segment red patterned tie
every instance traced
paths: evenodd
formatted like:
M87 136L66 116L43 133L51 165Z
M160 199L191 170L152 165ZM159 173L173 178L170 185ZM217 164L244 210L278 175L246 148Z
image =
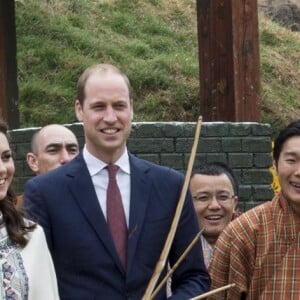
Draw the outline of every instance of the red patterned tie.
M125 271L126 267L127 243L127 228L125 215L119 188L117 184L116 178L116 174L119 168L118 166L111 164L107 166L109 179L107 190L107 222L118 254L122 263Z

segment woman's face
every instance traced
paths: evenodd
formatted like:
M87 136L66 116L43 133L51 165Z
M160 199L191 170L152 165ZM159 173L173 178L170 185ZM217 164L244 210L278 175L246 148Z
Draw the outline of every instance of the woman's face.
M12 152L9 145L7 138L1 131L0 134L0 201L4 199L6 197L8 189L12 181L15 169L14 162L12 158Z

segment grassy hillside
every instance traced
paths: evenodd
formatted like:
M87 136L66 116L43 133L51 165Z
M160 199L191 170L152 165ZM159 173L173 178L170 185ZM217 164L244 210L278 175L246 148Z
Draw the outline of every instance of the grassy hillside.
M197 47L197 24L195 6L196 0L74 0L27 0L16 2L18 72L20 93L20 110L22 127L43 125L51 122L68 123L75 121L73 110L76 82L79 75L88 65L100 62L110 62L116 64L125 70L131 80L135 93L135 121L195 121L200 113L199 108L199 77ZM260 16L261 87L263 114L263 121L270 123L277 127L296 117L300 117L300 34L290 32Z

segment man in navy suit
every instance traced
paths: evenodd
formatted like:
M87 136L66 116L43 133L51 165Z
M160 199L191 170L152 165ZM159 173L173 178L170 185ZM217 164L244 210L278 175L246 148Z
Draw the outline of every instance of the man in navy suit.
M86 69L78 80L75 110L78 120L83 122L85 138L85 145L82 152L77 157L67 164L46 174L35 177L27 182L24 193L24 206L32 217L43 226L56 269L61 300L126 299L141 299L144 294L162 250L173 219L183 183L183 175L172 169L160 166L135 157L128 152L126 145L131 129L133 114L132 92L128 78L116 67L106 64L99 64ZM209 289L210 279L204 264L200 241L191 251L172 275L172 295L170 299L188 299L203 293ZM107 188L109 180L107 166L112 164L118 167L117 178L127 229L125 263L121 260L107 222ZM190 193L186 197L179 223L167 260L171 266L177 261L199 230ZM166 289L162 289L154 299L166 299ZM165 266L161 276L165 275L168 270Z

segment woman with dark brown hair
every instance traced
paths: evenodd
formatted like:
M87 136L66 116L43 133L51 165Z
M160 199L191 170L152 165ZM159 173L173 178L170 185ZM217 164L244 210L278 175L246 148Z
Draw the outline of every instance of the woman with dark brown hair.
M47 246L43 230L40 226L24 218L21 212L16 209L16 197L13 192L11 184L12 184L15 168L11 149L9 144L6 124L0 121L0 299L8 299L21 300L25 299L32 300L54 300L59 299L58 295L56 279L53 264Z

